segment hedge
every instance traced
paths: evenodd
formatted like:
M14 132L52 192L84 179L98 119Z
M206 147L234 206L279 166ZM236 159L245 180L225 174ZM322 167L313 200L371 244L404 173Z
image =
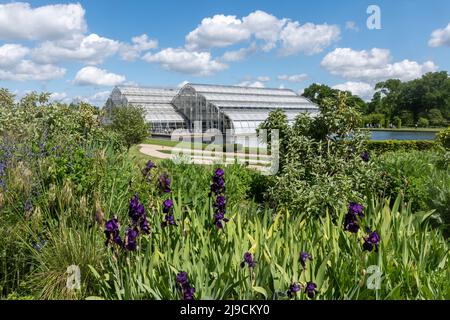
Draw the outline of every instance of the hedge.
M366 142L366 146L368 150L378 154L395 151L401 151L420 150L418 151L434 149L435 145L435 141L431 140L370 140Z

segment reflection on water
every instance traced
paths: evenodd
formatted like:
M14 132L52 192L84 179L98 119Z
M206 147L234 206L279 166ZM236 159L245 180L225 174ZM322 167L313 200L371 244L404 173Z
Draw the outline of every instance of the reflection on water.
M437 132L410 131L391 131L385 130L387 131L379 130L381 131L371 131L371 140L431 140L435 139L436 133Z

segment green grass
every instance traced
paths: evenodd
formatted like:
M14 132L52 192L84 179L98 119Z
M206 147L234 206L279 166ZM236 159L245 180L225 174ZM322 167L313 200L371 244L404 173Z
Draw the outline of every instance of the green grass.
M181 142L162 139L149 138L144 140L143 144L151 144L170 147L178 147L182 148L195 149L199 150L200 149L205 150L208 146L212 146L209 144L203 143L199 144L196 144L188 142ZM255 154L258 152L258 148L249 147L241 148L243 149L238 149L238 145L234 144L234 151L237 152L251 154Z
M144 154L140 152L140 148L138 145L134 145L129 149L128 154L133 163L141 167L143 167L148 160L151 160L156 163L161 159L157 158Z

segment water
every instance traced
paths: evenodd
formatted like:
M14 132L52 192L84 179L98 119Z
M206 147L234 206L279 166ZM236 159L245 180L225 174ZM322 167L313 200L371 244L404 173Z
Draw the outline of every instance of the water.
M370 131L370 139L373 140L434 140L437 132L417 131L401 131L379 130ZM266 144L260 143L256 136L257 135L250 135L246 137L242 136L235 137L234 142L241 145L242 147L259 148L266 149ZM170 137L161 137L157 137L170 140ZM209 143L209 140L204 142Z
M371 135L371 140L435 140L436 132L413 131L399 131L379 130L374 131L370 131Z

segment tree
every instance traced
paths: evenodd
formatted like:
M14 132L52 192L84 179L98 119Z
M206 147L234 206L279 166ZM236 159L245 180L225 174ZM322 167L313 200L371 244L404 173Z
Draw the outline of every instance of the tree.
M386 81L376 84L375 89L379 91L381 98L380 102L376 107L376 112L386 114L386 121L392 120L393 115L398 107L401 103L401 92L402 82L398 79L390 79Z
M0 107L8 107L13 105L15 96L14 94L10 93L8 89L0 88Z
M432 108L434 109L430 109L428 113L428 118L431 125L432 126L441 126L446 125L446 121L443 116L440 110L436 108Z
M372 100L368 105L368 113L383 113L389 121L393 121L393 117L397 116L401 118L405 126L410 126L415 124L419 118L428 118L431 122L438 123L443 126L450 117L450 77L446 71L440 72L428 73L419 78L406 82L402 82L397 79L390 79L383 82L377 83L375 89L377 90L373 96ZM438 110L442 117L442 119L436 111L432 111L433 122L429 114L432 109Z
M400 112L399 116L403 125L406 126L410 126L408 127L414 126L414 115L411 111L405 110L404 110Z
M358 96L354 95L349 91L344 91L332 88L326 85L322 85L314 83L304 90L302 95L318 105L323 105L327 99L331 99L334 103L338 103L339 96L345 95L347 103L358 108L358 111L362 113L368 113L368 107L366 103Z
M281 109L277 109L277 110L270 112L268 117L265 121L261 123L257 129L258 136L261 136L261 130L267 130L267 144L270 149L272 146L272 134L271 130L278 129L279 144L280 164L280 168L282 171L284 164L283 159L283 155L285 154L291 130L288 124L288 120L285 112Z
M396 115L393 119L393 121L394 125L398 128L401 128L402 124L401 118L397 116Z
M133 144L141 143L149 134L149 125L145 122L144 117L144 111L141 107L135 106L123 106L114 108L112 114L112 129L116 131L122 138L128 150Z

